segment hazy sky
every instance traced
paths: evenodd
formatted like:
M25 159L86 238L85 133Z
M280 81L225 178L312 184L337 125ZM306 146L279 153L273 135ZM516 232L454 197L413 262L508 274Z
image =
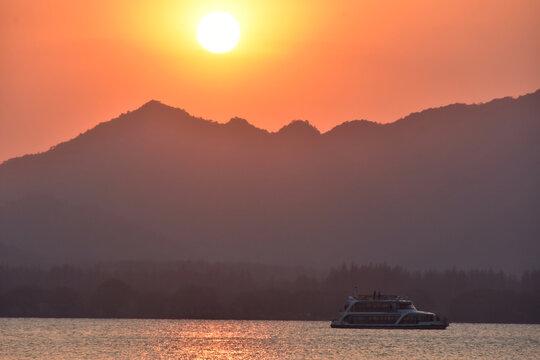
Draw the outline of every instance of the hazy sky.
M26 153L42 151L59 142L73 137L98 123L134 109L151 99L182 108L194 115L223 122L234 116L243 117L260 127L275 131L293 119L306 119L324 131L346 120L365 119L380 122L393 121L411 112L456 102L481 102L496 97L525 94L540 88L540 0L393 0L320 1L316 0L223 1L187 0L94 0L90 1L56 0L0 0L0 161ZM196 26L202 15L215 10L228 11L239 21L242 33L238 46L227 54L212 54L202 48L196 40Z

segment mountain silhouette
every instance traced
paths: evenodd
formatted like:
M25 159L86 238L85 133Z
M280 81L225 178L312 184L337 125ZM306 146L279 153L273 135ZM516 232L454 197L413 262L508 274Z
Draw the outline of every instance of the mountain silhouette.
M387 125L362 120L346 122L323 134L306 121L294 121L273 134L237 117L223 124L191 116L187 112L152 100L138 109L101 124L71 140L54 146L48 152L11 159L0 165L0 261L4 263L54 264L122 260L236 260L277 264L319 266L351 261L398 264L418 269L454 267L502 269L516 271L537 267L540 256L540 141L540 91L517 98L505 98L474 105L456 104L414 113Z

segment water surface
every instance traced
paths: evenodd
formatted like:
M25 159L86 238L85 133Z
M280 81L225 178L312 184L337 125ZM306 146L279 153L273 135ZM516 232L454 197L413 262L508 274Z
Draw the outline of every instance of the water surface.
M331 329L328 322L173 320L66 319L11 319L1 318L0 323L0 359L160 359L382 359L431 359L435 358L456 359L538 359L540 352L540 325L476 324L451 324L447 330L379 330Z

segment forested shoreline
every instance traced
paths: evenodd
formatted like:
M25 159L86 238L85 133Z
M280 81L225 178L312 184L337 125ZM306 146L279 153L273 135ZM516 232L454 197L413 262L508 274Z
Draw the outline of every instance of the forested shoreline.
M518 323L540 323L540 270L530 271L518 275L490 270L461 270L455 269L415 272L386 264L374 265L343 264L325 271L241 263L211 263L202 261L157 263L143 262L120 262L83 267L67 265L44 268L20 267L0 265L0 317L135 318L253 319L276 320L332 320L348 296L354 292L363 293L377 292L407 296L422 310L432 311L448 317L453 322Z

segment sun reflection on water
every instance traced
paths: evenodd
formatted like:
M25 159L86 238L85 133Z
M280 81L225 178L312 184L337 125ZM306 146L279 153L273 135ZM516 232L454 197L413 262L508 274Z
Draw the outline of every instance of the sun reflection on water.
M273 357L271 349L272 337L278 335L269 322L233 321L216 321L192 320L190 321L170 322L167 326L161 328L159 337L161 341L155 345L153 352L165 358L177 356L181 354L183 358L196 359L252 359ZM179 327L180 322L183 326Z
M540 325L476 324L451 324L448 330L440 331L412 330L357 330L331 329L328 322L260 321L163 320L47 319L0 319L0 358L5 359L213 359L418 359L444 358L448 359L469 358L481 359L536 358L540 350Z

